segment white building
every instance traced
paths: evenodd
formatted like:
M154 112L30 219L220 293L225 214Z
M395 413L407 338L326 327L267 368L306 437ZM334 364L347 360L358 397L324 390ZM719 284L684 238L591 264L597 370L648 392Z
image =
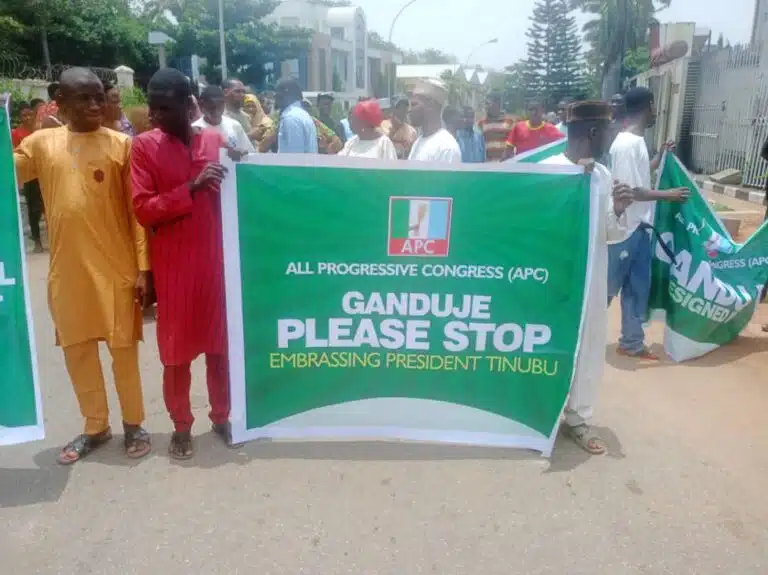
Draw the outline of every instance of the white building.
M458 85L461 89L460 104L470 106L477 110L482 108L492 75L487 71L471 67L464 68L458 64L439 64L437 65L398 65L396 71L398 87L398 91L407 91L413 88L418 80L430 79L445 80L446 74L459 79Z
M402 61L402 55L398 52L370 44L365 12L359 6L332 7L310 0L284 0L264 21L268 23L275 23L282 27L299 27L313 30L311 44L306 53L294 60L282 62L280 72L282 76L290 75L298 78L304 90L308 92L334 92L339 99L353 102L363 96L383 97L388 95L389 78L394 76L394 67Z

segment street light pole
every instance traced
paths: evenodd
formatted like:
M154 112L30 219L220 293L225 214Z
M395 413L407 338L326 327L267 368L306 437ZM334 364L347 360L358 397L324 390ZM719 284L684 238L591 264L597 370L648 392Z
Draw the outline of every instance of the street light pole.
M220 41L220 50L222 74L222 81L227 79L226 45L225 41L223 9L223 0L218 0L219 31Z
M488 45L498 43L498 38L493 38L483 43L478 45L472 49L467 57L463 66L461 70L465 70L468 67L470 60L475 53L481 48ZM470 85L469 94L474 108L476 104L475 94ZM471 79L469 82L471 83Z
M392 45L392 41L394 29L397 22L400 17L405 10L418 0L408 0L399 10L393 19L390 27L388 39L388 43ZM391 68L389 87L389 92L390 106L393 106L392 99L394 91L395 77L395 65L393 61Z
M483 43L478 45L471 50L465 61L463 68L466 69L472 56L481 48L485 46L498 43L498 38L493 38Z

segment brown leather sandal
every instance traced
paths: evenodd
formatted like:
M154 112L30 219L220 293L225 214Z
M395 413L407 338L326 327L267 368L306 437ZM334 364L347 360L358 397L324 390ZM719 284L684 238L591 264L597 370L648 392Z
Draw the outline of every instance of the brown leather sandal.
M111 428L107 429L97 434L92 435L82 434L73 439L73 440L63 447L58 457L58 463L62 465L71 465L85 457L94 450L108 442L112 437ZM68 455L72 453L75 457Z
M178 460L188 460L194 456L194 450L192 442L191 432L174 432L171 437L171 441L169 445L169 453L172 458Z
M130 425L124 424L124 430L125 434L124 441L125 455L133 459L138 459L143 457L150 453L151 449L151 438L147 431L140 426L136 425Z

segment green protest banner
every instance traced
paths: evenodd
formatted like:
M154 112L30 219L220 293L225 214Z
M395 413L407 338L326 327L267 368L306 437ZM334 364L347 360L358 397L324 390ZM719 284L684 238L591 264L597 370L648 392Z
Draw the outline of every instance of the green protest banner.
M526 447L549 454L571 383L594 242L589 227L591 205L588 176L578 167L525 165L445 165L335 158L257 155L231 169L222 192L234 442L258 438L375 437Z
M674 257L674 262L656 238L653 243L652 286L649 309L662 311L666 323L664 341L665 351L673 360L680 361L701 356L734 339L749 322L755 310L763 286L768 280L768 227L764 224L743 244L736 243L701 193L692 177L673 154L665 153L659 175L658 189L687 187L692 195L684 205L658 201L653 225Z
M27 280L24 241L19 210L18 195L13 159L8 107L7 103L0 108L0 343L0 416L0 446L42 439L44 435L38 380L34 335Z
M659 172L657 187L663 189L687 187L693 195L684 205L658 201L653 225L668 250L675 255L674 263L655 236L653 240L652 285L649 307L649 317L665 321L664 347L668 356L677 362L699 357L734 339L746 327L753 315L763 286L768 280L768 227L764 224L743 244L736 243L704 197L692 177L674 154L666 154ZM565 141L560 141L513 158L516 162L538 162L564 151Z

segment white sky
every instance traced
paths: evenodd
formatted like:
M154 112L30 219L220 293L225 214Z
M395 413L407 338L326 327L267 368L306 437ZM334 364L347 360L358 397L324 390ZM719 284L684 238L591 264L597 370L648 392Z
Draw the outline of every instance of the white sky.
M526 33L535 0L418 0L402 14L395 27L393 41L406 49L421 50L427 48L436 48L454 54L463 64L475 46L494 38L498 38L498 44L489 45L477 50L470 63L501 69L526 56ZM755 0L672 0L671 7L659 13L658 17L661 22L681 22L694 21L698 25L712 29L714 43L720 31L732 43L749 41ZM377 31L386 40L392 20L406 0L352 0L366 12L369 29ZM578 15L581 24L586 18Z

